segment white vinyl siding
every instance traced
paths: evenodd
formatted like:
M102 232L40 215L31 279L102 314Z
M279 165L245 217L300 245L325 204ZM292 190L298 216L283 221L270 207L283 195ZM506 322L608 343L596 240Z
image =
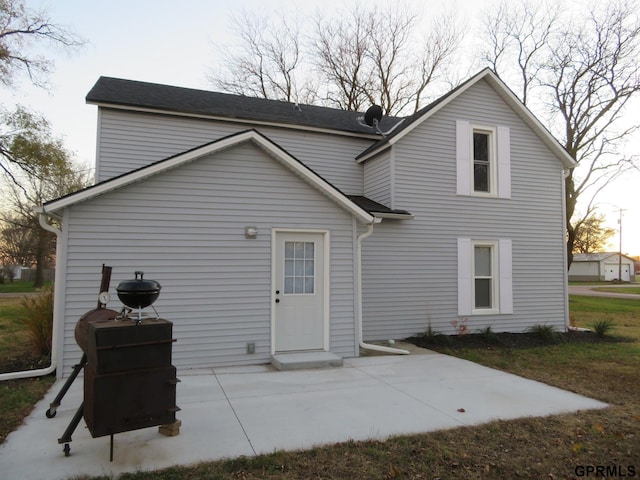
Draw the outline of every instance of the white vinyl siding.
M339 136L320 133L287 130L282 128L237 123L150 113L123 111L106 108L99 108L100 129L98 139L97 181L103 181L232 134L254 128L266 136L346 194L361 195L363 190L362 167L355 162L355 157L371 144L371 140L345 136Z
M174 364L179 368L266 363L270 358L271 280L271 233L272 227L298 229L331 229L330 274L329 350L340 356L355 356L354 309L354 229L352 216L252 144L243 144L182 166L69 208L65 212L64 228L68 250L64 270L66 285L64 317L64 374L82 355L74 341L74 328L79 316L95 306L102 264L112 266L111 293L120 281L132 278L135 270L143 270L146 278L156 280L162 285L161 294L154 305L162 317L174 322ZM245 239L245 226L257 227L257 238ZM120 303L114 294L108 307L119 311ZM256 354L246 354L246 345L255 342Z
M392 201L393 164L390 152L386 152L380 156L373 159L371 159L364 163L364 196L365 196L377 202L392 208Z
M373 235L363 241L363 312L365 341L407 337L425 331L429 325L441 333L456 333L450 322L459 318L459 312L469 317L469 327L473 332L490 324L494 331L522 332L543 320L561 330L566 327L565 307L566 299L564 259L565 247L562 188L563 180L561 162L485 81L480 81L393 145L395 166L394 207L408 210L415 216L411 221L385 221L375 226ZM496 125L499 145L503 125L507 127L510 140L510 200L486 196L458 195L457 188L459 178L456 167L457 135L456 122L463 118L471 125ZM498 244L500 265L511 262L511 280L501 282L499 288L500 314L472 315L470 311L459 310L458 241L460 239L507 239L510 243ZM511 295L501 291L511 285ZM467 176L470 185L470 168L466 168Z
M511 198L511 159L510 136L510 128L503 126L497 126L497 193L500 198Z

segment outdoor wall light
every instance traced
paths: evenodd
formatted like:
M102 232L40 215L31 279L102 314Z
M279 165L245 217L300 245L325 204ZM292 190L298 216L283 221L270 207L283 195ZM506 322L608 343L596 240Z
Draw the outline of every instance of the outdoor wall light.
M245 238L248 239L256 239L257 237L257 227L253 226L246 226L245 229Z

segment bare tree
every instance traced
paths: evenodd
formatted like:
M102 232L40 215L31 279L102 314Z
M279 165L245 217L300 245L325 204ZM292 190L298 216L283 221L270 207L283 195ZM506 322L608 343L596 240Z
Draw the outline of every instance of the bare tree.
M226 50L223 68L210 73L209 79L217 88L237 94L309 103L318 103L348 110L360 110L374 103L380 105L386 114L416 111L420 106L426 88L439 79L458 48L462 37L462 28L455 23L450 12L432 20L431 26L424 32L419 31L420 16L406 7L392 4L385 9L356 6L348 10L339 11L332 17L327 17L326 12L318 13L312 18L312 25L307 36L302 36L300 22L288 20L281 16L276 20L266 16L245 15L234 21L234 28L240 44L239 50Z
M484 18L484 30L488 38L488 48L483 54L483 58L495 72L504 72L511 87L517 90L524 104L528 103L528 95L531 88L536 85L536 81L544 66L548 45L559 21L559 4L520 0L515 8L512 2L505 1L499 5L493 14ZM513 65L514 59L517 66Z
M568 173L566 180L566 219L568 264L572 262L576 231L592 213L596 196L608 183L637 162L637 157L624 158L621 154L621 146L638 125L623 125L626 104L640 91L640 23L635 1L612 0L592 4L589 8L560 11L544 2L530 3L525 0L517 2L504 2L486 22L488 29L485 59L505 80L515 79L516 91L530 109L543 113L549 120L549 125L569 153L578 163L578 167ZM582 216L576 214L576 205L581 197L586 205Z
M319 13L314 19L314 34L310 41L312 56L311 62L318 68L323 80L323 92L319 94L323 102L332 106L346 110L360 110L367 100L365 86L373 81L371 69L367 64L367 59L369 48L368 44L372 29L372 16L364 13L357 5L347 17L337 17L326 21Z
M287 101L296 101L298 93L296 76L301 62L300 33L297 20L288 20L281 15L275 23L264 15L247 13L245 10L240 17L232 17L233 28L240 41L237 49L225 48L223 62L227 70L215 70L208 75L208 79L218 88L231 93Z
M83 43L79 38L60 25L53 23L44 11L35 11L27 9L22 0L0 0L0 81L6 85L12 85L17 73L26 73L33 84L40 86L46 86L46 79L53 66L50 61L34 52L35 45L42 41L65 47L77 47Z
M38 47L45 43L67 48L79 47L84 41L63 27L52 22L45 12L27 9L23 0L0 0L0 83L12 88L21 74L26 74L30 81L37 86L46 87L46 80L53 66L51 62L36 52ZM15 125L8 128L6 124L0 133L0 169L7 174L12 175L9 165L17 165L24 169L26 165L19 156L9 148Z

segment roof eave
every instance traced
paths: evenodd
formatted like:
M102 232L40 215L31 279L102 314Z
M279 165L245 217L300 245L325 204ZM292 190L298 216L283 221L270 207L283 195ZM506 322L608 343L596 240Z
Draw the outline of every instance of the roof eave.
M301 124L271 121L261 120L256 120L218 115L210 115L199 113L185 111L132 105L113 102L104 102L87 100L85 104L98 106L100 108L104 108L146 113L177 116L181 117L194 118L235 123L247 125L255 125L298 130L305 131L373 140L379 140L380 136L376 134L310 126Z
M396 213L384 212L380 212L370 211L371 214L378 218L385 219L409 220L413 219L415 215L408 213Z
M530 128L532 128L541 139L560 160L565 168L574 168L578 165L576 161L549 131L533 114L493 71L489 69L484 69L484 75L480 78L485 78L502 99L515 110Z

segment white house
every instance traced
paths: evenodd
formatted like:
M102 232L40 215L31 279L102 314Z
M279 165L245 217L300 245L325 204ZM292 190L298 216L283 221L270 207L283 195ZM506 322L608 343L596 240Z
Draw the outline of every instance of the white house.
M625 282L631 282L635 281L635 262L633 258L618 253L606 252L599 253L579 254L574 254L573 261L569 269L569 281L612 281L620 279Z
M155 306L163 317L174 322L174 364L180 368L268 363L274 354L286 352L329 352L340 358L358 356L360 347L373 340L404 338L431 328L454 334L453 321L464 321L472 332L490 325L494 331L520 332L540 322L566 329L568 312L564 216L564 174L575 165L573 159L492 71L485 69L427 107L406 118L383 117L375 128L362 123L361 113L110 78L100 78L86 99L98 107L96 185L42 205L41 218L59 218L55 323L60 376L81 357L73 336L74 324L95 302L101 264L113 266L112 287L140 270L163 286ZM116 299L108 308L120 309Z

